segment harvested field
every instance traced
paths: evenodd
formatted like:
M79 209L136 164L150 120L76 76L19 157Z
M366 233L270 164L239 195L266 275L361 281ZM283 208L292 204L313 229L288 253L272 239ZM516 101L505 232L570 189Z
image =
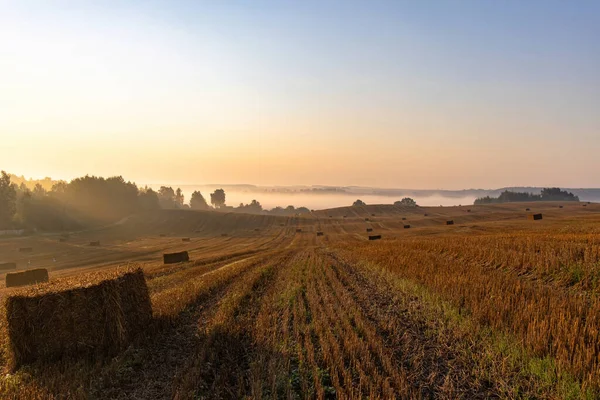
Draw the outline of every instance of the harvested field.
M18 307L1 319L3 374L0 378L0 398L31 399L67 398L148 399L244 398L324 399L329 398L402 398L485 399L489 398L592 399L600 395L600 274L600 204L559 209L557 204L524 204L473 206L470 214L460 207L424 207L370 206L325 210L294 218L185 211L139 216L122 225L88 233L72 234L68 243L59 243L56 237L29 237L0 240L0 252L19 269L29 264L48 267L53 277L52 283L25 289L0 289L6 308ZM144 332L140 340L102 333L91 317L112 308L102 302L128 290L107 289L111 296L97 295L104 279L88 280L90 270L99 277L133 261L142 269L149 303L136 308L133 332ZM366 241L364 215L378 214L370 223L386 240ZM544 221L534 224L523 217L526 206L544 214ZM164 265L163 255L186 253L190 261ZM69 356L57 361L58 345L68 350ZM17 353L28 366L13 368ZM15 250L23 246L37 249L26 255ZM446 222L461 221L454 229L446 229ZM94 249L87 244L98 239L103 245ZM180 240L195 231L191 242ZM158 238L158 232L169 232L169 237ZM82 323L68 325L69 317ZM9 332L30 332L15 336Z

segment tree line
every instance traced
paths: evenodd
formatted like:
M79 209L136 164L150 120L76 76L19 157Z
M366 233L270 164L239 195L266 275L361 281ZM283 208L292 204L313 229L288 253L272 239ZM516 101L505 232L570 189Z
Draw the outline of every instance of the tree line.
M174 189L163 185L156 191L147 187L140 188L135 183L126 181L120 176L106 178L93 176L86 176L74 179L70 182L60 181L54 182L48 191L46 182L36 182L32 189L23 179L17 179L19 184L11 181L11 176L2 170L0 176L0 230L21 229L37 229L50 231L79 229L85 227L114 222L138 212L166 209L216 210L236 212L282 215L290 215L311 212L304 207L296 208L290 205L286 208L276 207L271 210L264 210L260 202L254 200L249 204L240 204L237 208L226 206L226 195L224 189L218 189L210 194L210 206L200 191L194 191L187 205L181 188Z
M522 192L504 191L496 198L488 196L476 199L474 203L475 205L500 203L515 202L525 202L548 201L579 201L579 197L570 192L562 190L559 188L543 188L540 194L534 194L527 192Z

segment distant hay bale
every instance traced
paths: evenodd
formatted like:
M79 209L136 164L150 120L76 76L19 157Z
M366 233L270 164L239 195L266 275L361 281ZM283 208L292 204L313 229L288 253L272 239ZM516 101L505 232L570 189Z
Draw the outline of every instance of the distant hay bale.
M530 208L526 208L526 211L530 211Z
M286 225L284 223L280 223L279 225L280 227L284 227Z
M329 218L333 218L333 216L331 215L329 215Z
M229 235L227 233L223 233L222 232L221 237L226 237Z
M408 229L411 228L411 225L407 224L405 226L404 224L404 229Z
M562 209L563 207L564 206L560 205L557 207Z
M181 252L171 253L167 253L163 254L163 258L164 264L171 264L190 261L189 260L189 255L187 251L183 251Z
M365 218L365 221L369 221L369 218Z
M318 236L322 236L325 234L321 231L319 231L315 234Z
M33 250L33 248L31 247L21 247L20 249L19 247L19 252L26 253L32 252Z
M400 219L405 220L406 220L406 217L403 217Z
M302 229L301 228L297 228L296 231L298 233L302 232Z
M6 299L6 308L9 363L13 370L23 365L38 361L51 361L69 358L91 358L95 360L116 355L123 350L141 333L146 332L152 318L151 302L142 269L129 268L123 273L94 273L77 279L77 286L73 287L69 281L69 287L50 285L42 288L19 291Z
M381 235L369 235L369 237L368 237L370 241L375 240L379 240L381 239Z
M467 212L470 213L471 211L471 209L467 209Z
M62 243L64 243L68 240L65 238L59 238L59 242Z
M192 240L188 237L184 238L182 238L182 241L185 242L189 242Z
M91 246L100 246L100 241L92 241L88 244Z
M259 228L255 228L255 229L253 230L257 232L261 230Z
M373 228L366 228L366 232L372 232L373 230Z
M448 220L447 222L446 220L446 225L454 225L454 221L452 220Z
M376 215L373 213L370 215L374 217Z
M195 230L194 233L202 233L202 230Z
M165 237L168 235L164 234L159 234L159 237Z
M16 263L10 262L6 262L8 263L0 263L0 271L9 270L13 270L17 268L17 267Z
M345 216L344 214L343 218L347 218L346 214Z
M587 207L587 204L583 204L583 207Z
M423 215L426 217L429 215L426 213Z
M39 268L41 269L33 269L20 272L7 273L5 280L6 287L15 287L22 286L31 285L48 282L49 278L47 269Z
M528 215L528 219L531 220L541 220L543 219L543 215L540 213L536 213L538 214L532 214Z

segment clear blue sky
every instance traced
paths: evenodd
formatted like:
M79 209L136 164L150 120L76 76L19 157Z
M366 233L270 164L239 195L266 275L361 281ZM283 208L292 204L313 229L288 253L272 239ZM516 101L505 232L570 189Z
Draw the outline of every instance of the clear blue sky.
M0 168L19 174L68 178L87 173L104 175L119 174L141 182L295 184L346 184L425 188L495 187L517 185L600 186L600 135L600 1L476 1L250 1L242 2L142 1L62 2L0 1L0 131L6 150Z

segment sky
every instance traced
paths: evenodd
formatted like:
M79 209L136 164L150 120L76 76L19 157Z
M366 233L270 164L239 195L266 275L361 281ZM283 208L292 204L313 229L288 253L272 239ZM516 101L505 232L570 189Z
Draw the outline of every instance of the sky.
M86 174L107 176L118 175L140 183L296 185L301 184L352 185L430 189L492 188L510 186L600 187L600 1L497 1L493 0L415 1L58 1L0 0L0 169L28 177L69 179Z

